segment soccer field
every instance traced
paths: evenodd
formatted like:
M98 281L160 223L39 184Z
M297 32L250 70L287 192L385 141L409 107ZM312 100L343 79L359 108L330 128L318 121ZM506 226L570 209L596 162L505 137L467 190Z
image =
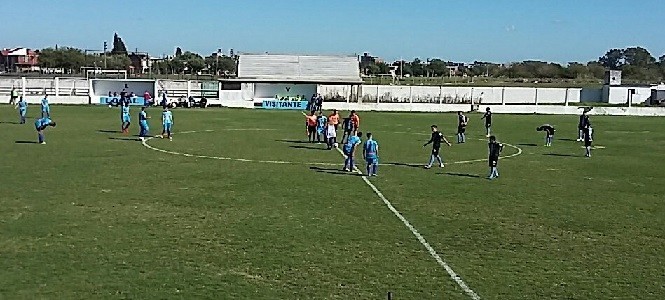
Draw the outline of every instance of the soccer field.
M592 116L595 139L591 159L585 158L581 144L576 142L577 116L494 115L494 133L506 146L499 163L500 179L487 181L487 143L479 114L469 114L468 143L455 145L456 114L361 113L361 131L371 131L380 145L379 177L368 178L341 171L343 158L339 152L306 142L304 119L300 112L226 109L174 110L174 140L154 138L143 143L120 133L120 110L103 107L52 106L52 113L58 127L46 129L46 145L36 145L37 135L32 124L39 109L30 106L28 124L16 125L17 113L8 106L0 106L0 299L92 299L96 298L167 299L386 299L389 291L394 299L500 299L665 299L665 135L663 118ZM422 148L436 123L454 146L441 148L446 168L423 169L432 147ZM552 148L543 147L544 135L534 129L545 122L558 128ZM160 109L150 108L152 135L161 132ZM136 108L132 108L132 135L138 132Z

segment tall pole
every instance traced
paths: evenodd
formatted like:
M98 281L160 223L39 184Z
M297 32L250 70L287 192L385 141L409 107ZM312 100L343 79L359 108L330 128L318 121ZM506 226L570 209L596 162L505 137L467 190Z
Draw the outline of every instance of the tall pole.
M105 41L103 42L104 52L104 69L107 69L107 42Z

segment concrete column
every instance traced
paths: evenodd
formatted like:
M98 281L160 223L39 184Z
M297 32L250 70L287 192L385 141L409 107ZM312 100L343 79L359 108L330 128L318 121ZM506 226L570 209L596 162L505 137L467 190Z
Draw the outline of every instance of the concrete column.
M538 105L538 88L535 88L535 100L534 98L535 105Z
M54 97L58 97L59 95L59 88L60 86L59 81L59 77L55 77L54 79L55 85Z
M21 80L22 94L25 98L26 96L26 87L27 81L25 77L21 77ZM26 100L27 102L27 99Z
M501 104L504 105L505 105L505 87L502 88L501 97Z
M569 103L569 88L566 88L565 99L565 106L567 107Z
M189 80L187 80L187 98L188 100L191 95L191 81Z
M412 88L413 87L409 86L409 103L411 104L413 103L412 94Z
M440 105L443 104L442 90L442 86L439 86L439 103Z

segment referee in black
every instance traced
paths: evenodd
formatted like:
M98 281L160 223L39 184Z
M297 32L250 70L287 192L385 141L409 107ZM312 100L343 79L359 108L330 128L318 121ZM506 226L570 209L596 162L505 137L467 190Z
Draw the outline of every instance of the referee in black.
M425 169L430 169L435 160L438 160L440 167L443 168L444 164L442 159L440 155L440 149L442 141L451 147L451 144L438 129L437 125L432 125L431 128L432 132L431 137L429 141L422 146L425 147L430 144L433 145L430 159L429 163L425 167Z

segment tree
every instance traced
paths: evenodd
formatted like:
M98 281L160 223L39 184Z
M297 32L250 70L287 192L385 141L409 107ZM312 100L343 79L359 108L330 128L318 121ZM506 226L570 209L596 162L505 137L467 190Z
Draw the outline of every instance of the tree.
M40 50L40 58L39 56L40 66L47 68L63 68L72 72L77 72L84 63L86 59L83 50L70 47L59 47L58 49L48 48Z
M124 43L117 33L115 33L114 36L113 43L113 47L111 53L111 54L116 55L125 55L129 54Z
M649 52L649 51L641 47L631 47L624 50L623 51L624 58L625 64L641 67L645 67L649 65L654 64L656 60Z
M663 55L659 57L659 63L665 63L665 55Z
M415 58L412 62L408 63L410 64L411 74L414 76L422 76L426 75L424 66L422 62L419 58Z
M430 60L428 65L426 66L426 70L433 76L444 76L448 74L447 70L447 66L445 62L440 59L435 58Z
M179 47L177 47L175 51L175 57L178 57L182 55L182 49Z
M598 62L602 64L605 68L613 69L617 69L621 67L624 63L624 50L620 49L611 49L603 56L599 58Z

